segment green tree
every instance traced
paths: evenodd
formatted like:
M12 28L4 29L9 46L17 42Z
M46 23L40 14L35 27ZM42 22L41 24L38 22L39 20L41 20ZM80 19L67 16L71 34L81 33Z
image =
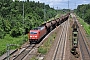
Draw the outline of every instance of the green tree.
M77 8L77 12L76 10L77 15L78 15L83 19L85 19L83 20L89 24L90 24L90 11L89 13L90 9L90 4L81 4L83 5L79 5Z

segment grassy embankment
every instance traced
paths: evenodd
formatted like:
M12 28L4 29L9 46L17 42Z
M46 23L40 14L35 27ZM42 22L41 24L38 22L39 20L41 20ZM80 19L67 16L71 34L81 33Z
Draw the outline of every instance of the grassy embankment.
M3 54L7 51L7 46L8 44L16 44L16 45L20 45L20 46L10 46L10 49L15 49L21 46L22 44L27 41L27 35L24 35L24 37L23 36L19 36L20 37L14 38L9 35L6 35L4 39L0 39L0 57ZM24 37L25 37L25 38Z
M44 44L39 47L38 52L42 54L46 54L49 50L54 39L55 39L56 33L55 33L51 35Z
M77 17L80 23L84 28L88 36L90 36L90 25L85 22L84 23L84 19L83 21L80 17Z

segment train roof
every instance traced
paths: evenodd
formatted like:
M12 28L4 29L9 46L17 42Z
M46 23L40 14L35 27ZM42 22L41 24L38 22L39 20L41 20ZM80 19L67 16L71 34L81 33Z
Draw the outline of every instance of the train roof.
M32 30L41 30L45 28L44 26L39 26L41 27L37 27Z

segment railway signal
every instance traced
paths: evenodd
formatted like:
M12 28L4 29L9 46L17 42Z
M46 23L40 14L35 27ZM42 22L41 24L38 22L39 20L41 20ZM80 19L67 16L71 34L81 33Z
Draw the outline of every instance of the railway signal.
M7 44L7 60L10 60L10 47L13 46L20 46L17 44Z

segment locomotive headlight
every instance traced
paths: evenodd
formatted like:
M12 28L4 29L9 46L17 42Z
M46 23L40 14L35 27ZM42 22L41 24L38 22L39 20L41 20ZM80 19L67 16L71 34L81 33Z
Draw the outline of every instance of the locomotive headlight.
M35 37L37 37L36 35Z
M30 37L32 37L31 35Z

